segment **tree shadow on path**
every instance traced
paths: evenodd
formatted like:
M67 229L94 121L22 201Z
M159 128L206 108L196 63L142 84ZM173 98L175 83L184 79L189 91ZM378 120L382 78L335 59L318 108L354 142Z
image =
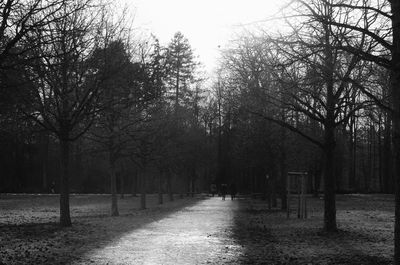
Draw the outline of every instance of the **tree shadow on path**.
M126 234L167 217L185 208L196 204L204 198L193 198L181 199L148 209L144 210L134 210L130 213L121 215L117 217L113 217L106 215L93 215L74 217L73 227L63 228L54 222L42 223L32 223L17 225L4 225L0 226L0 264L73 264L80 261L87 253L103 247L117 240Z

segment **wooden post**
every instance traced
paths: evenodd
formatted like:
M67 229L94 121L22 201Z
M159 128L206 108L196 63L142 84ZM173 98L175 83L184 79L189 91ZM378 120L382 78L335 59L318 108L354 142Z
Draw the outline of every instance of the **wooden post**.
M294 179L296 186L296 187L294 191L295 195L297 192L297 217L302 219L306 219L307 217L307 204L306 199L307 185L307 179L308 173L306 172L288 172L287 177L287 182L286 186L287 192L287 217L289 220L290 214L290 210L291 188L291 178L295 178Z

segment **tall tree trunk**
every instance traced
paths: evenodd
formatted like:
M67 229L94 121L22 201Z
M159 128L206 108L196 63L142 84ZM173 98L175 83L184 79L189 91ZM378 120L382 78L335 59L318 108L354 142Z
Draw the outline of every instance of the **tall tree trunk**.
M324 74L326 89L326 118L324 124L324 144L323 148L325 161L324 162L325 167L324 174L324 229L328 232L333 232L337 231L336 216L336 196L335 198L336 189L335 185L336 183L335 179L334 154L336 142L335 139L335 113L337 101L334 92L334 65L333 50L331 40L330 29L328 25L324 24L324 30L325 34L324 39L325 43L324 52L324 65L325 69ZM331 16L332 11L327 4L325 7L325 12L327 16Z
M163 204L163 183L162 174L160 173L158 180L158 202L159 204Z
M138 170L135 168L133 176L132 175L131 188L132 196L135 197L137 197L137 193L138 179Z
M42 166L41 164L42 172L42 189L46 192L50 191L49 190L48 183L48 165L49 145L49 136L47 132L44 132L42 135Z
M195 191L196 172L196 163L193 163L191 167L190 174L191 178L190 179L190 187L191 197L194 197Z
M191 186L192 184L191 191L192 189L191 197L194 197L195 191L195 177L192 177Z
M280 163L279 167L280 175L280 184L279 191L281 199L281 208L282 210L286 210L287 206L287 198L286 189L287 181L286 183L287 177L287 168L286 147L286 132L284 128L281 128L280 151Z
M218 90L219 90L217 95L218 111L218 126L217 151L217 182L222 183L224 183L224 180L222 164L222 137L222 102L221 104L222 99L220 93L221 88L219 82L218 83Z
M393 136L395 169L395 230L394 234L395 246L395 264L398 265L400 264L400 113L400 92L397 88L397 103L398 107L396 108L397 114L396 112L396 117L393 121L394 129ZM400 86L400 74L399 76L398 83Z
M141 208L142 210L146 209L146 177L144 173L145 173L145 166L143 166L143 170L142 174L139 174L140 183L141 201Z
M115 159L113 158L111 153L110 152L109 159L109 170L111 185L111 216L118 216L119 214L118 207L117 188L117 179L115 171Z
M334 155L335 144L334 137L334 133L333 129L327 129L326 127L325 137L324 158L325 162L324 175L324 229L328 232L333 232L337 231L336 216L335 186L335 182Z
M178 118L177 115L178 117L179 100L179 94L180 86L179 88L180 82L180 70L179 63L178 61L177 68L176 78L175 89L175 110L176 118Z
M382 114L379 114L379 118L378 135L378 148L377 146L378 154L378 165L379 187L379 191L382 193L384 193L384 189L383 170L383 150L382 145L383 147L382 138L383 130L382 125L383 121Z
M386 113L385 124L384 134L383 147L383 172L384 192L387 193L392 193L394 192L393 187L393 165L392 160L393 162L392 143L392 128L391 115L390 113Z
M170 171L168 169L167 174L167 188L169 196L169 200L172 201L174 200L173 192L172 190L171 175Z
M272 191L271 195L272 197L272 207L275 208L277 207L277 203L276 188L276 176L272 176L272 187L271 185Z
M120 198L123 199L124 199L124 184L125 186L124 180L124 176L125 172L123 172L125 171L121 172L120 177Z
M350 159L349 164L350 162L349 171L349 184L350 190L355 191L356 189L356 185L355 166L355 141L356 137L355 124L355 117L352 116L350 119L350 126L349 145L349 153ZM356 101L352 99L352 102Z
M394 261L396 265L400 265L400 29L400 1L395 1L391 1L392 13L393 40L392 61L391 83L392 107L394 112L392 117L393 121L393 134L394 166L395 190L395 217L394 240Z
M357 178L357 172L358 174L357 167L357 161L358 157L357 152L357 147L358 141L357 143L358 135L358 130L357 126L358 122L357 116L355 119L354 130L354 140L352 148L353 148L353 153L352 151L353 157L353 161L352 159L353 165L353 173L352 173L354 177L354 184L355 190L359 190L359 182Z
M60 193L60 224L64 227L68 227L72 225L70 216L69 197L69 163L70 155L69 151L70 143L68 139L68 133L66 136L60 139L61 155L61 170Z

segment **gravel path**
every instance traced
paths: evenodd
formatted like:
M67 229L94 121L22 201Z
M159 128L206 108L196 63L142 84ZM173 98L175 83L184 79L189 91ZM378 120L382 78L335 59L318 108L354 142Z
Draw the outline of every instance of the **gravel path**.
M193 206L187 207L171 214L160 220L152 222L140 228L127 233L100 248L90 251L75 264L186 264L233 264L237 262L243 248L233 239L234 221L234 217L239 208L238 202L229 200L223 201L219 197L214 197L199 201L199 202Z

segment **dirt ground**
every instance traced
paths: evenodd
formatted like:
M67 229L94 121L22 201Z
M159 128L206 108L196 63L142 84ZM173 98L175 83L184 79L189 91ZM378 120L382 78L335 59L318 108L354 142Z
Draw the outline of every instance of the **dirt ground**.
M234 201L229 200L223 201L217 197L198 196L194 198L177 199L173 202L167 202L163 205L158 205L156 196L149 196L149 210L139 210L139 198L129 197L119 202L121 217L109 217L110 197L105 195L71 195L71 211L73 226L69 228L58 227L58 197L50 195L35 196L31 195L0 195L0 264L372 264L391 264L393 245L394 203L392 195L338 195L337 200L339 233L335 234L326 234L321 231L323 200L316 198L308 198L309 218L305 220L296 219L294 212L291 219L286 219L286 213L275 209L269 210L265 201L242 197Z
M308 209L309 219L296 219L296 212L291 213L291 218L287 220L285 212L274 210L267 210L268 206L264 201L242 200L239 213L235 217L235 235L241 243L245 246L245 250L241 257L241 264L346 264L350 265L357 264L369 265L386 264L392 264L393 248L394 208L394 198L390 195L337 195L337 217L339 230L338 234L326 234L320 229L323 225L323 199L308 197ZM296 205L292 205L293 210ZM295 204L296 200L291 202Z

